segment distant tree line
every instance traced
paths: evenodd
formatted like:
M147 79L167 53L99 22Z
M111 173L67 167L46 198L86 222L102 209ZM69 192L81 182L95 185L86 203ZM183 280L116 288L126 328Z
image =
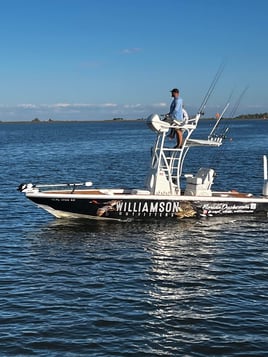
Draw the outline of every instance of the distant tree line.
M39 123L42 121L38 118L36 118L31 121L34 123ZM48 122L52 122L54 121L50 118L49 120L48 118Z
M236 117L236 119L268 119L268 113L266 112L267 113L263 113L249 114L243 114L241 115Z
M242 114L238 116L230 118L226 117L223 118L226 119L268 119L268 112L263 113L247 114ZM210 117L212 118L207 118L210 119L215 119L215 117Z

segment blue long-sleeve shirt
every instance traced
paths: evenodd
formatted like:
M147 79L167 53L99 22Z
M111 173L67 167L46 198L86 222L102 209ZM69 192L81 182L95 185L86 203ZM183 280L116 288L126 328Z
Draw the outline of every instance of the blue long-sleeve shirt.
M170 106L170 110L169 115L173 118L177 120L182 121L183 119L183 110L182 112L183 106L183 102L182 98L174 98Z

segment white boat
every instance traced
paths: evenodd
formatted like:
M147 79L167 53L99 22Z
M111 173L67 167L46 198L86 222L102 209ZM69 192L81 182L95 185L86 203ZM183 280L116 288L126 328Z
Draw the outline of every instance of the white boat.
M19 185L18 190L25 193L27 198L57 218L85 218L95 220L114 220L121 221L162 218L194 218L215 216L251 215L262 214L267 215L268 206L267 158L264 154L264 180L262 191L258 196L248 193L233 191L213 191L213 185L215 174L214 169L202 167L194 174L183 175L183 164L189 150L194 146L215 148L221 146L227 130L217 136L216 131L220 118L206 139L192 139L192 135L199 123L202 113L201 109L194 118L185 121L181 124L175 121L170 122L161 119L159 115L153 114L148 117L146 122L149 128L155 132L156 138L152 153L151 162L146 182L144 187L128 189L124 188L119 189L95 187L92 182L59 184L40 185L29 183ZM184 141L181 149L168 147L168 133L171 128L181 128L184 132Z

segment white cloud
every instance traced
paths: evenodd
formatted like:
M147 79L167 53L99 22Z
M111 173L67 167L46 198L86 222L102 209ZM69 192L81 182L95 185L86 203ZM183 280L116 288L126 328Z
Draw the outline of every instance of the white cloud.
M46 107L51 108L58 108L56 109L65 108L102 108L117 107L117 104L113 103L103 103L99 104L87 103L55 103L57 104L47 105L43 104L42 107L48 106Z
M17 105L18 108L29 109L36 109L37 107L37 105L35 104L21 104Z
M169 106L168 105L168 104L164 102L159 102L161 103L155 103L151 105L156 108L161 108Z
M66 108L72 106L68 103L57 103L55 104L54 104L50 107L54 108L52 107L57 108Z
M38 104L26 103L14 105L6 105L0 104L0 121L30 121L37 117L41 120L47 120L50 118L54 120L88 120L111 119L116 115L124 116L131 115L131 109L126 111L123 106L116 103L109 102L105 103L78 103L58 102L60 103L46 104Z
M112 119L115 117L121 117L126 119L145 118L152 113L157 113L161 114L168 111L169 103L161 102L144 104L140 103L126 103L121 104L109 102L105 103L80 103L58 102L60 103L44 104L38 104L28 103L13 105L0 104L0 121L30 121L36 118L45 121L50 118L53 120L95 120ZM206 114L208 116L213 116L218 111L218 108L208 106ZM198 109L190 105L187 105L187 110L190 115L194 115ZM250 112L264 112L268 110L266 108L253 108L252 105ZM249 108L240 111L240 112L249 113Z
M105 108L110 107L117 107L117 104L113 103L105 103L103 104L102 104L99 106Z
M142 107L142 105L140 104L127 104L123 105L123 107L129 109L133 109Z
M124 49L120 52L123 54L133 54L141 51L143 49L139 48L128 48Z

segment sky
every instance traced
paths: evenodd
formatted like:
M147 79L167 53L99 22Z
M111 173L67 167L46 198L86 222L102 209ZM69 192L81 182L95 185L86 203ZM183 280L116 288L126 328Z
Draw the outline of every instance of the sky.
M267 20L268 0L132 0L0 0L0 80L0 121L30 121L37 118L43 121L51 120L104 120L116 118L134 119L145 118L152 113L168 113L171 100L170 89L178 87L186 109L191 116L196 113L219 67L224 63L224 69L207 104L205 116L213 116L222 110L232 94L230 108L236 107L241 93L247 88L234 115L268 112L268 25Z

